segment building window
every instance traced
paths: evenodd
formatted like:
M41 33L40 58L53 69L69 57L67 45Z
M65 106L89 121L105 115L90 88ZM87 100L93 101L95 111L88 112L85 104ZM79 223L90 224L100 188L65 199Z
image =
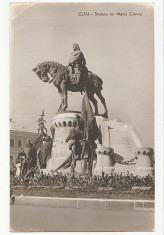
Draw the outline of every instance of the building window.
M18 147L22 147L22 140L18 140Z
M15 144L14 141L15 143L14 139L10 139L10 147L14 147Z
M26 138L26 144L30 141L31 143L31 139L30 138Z

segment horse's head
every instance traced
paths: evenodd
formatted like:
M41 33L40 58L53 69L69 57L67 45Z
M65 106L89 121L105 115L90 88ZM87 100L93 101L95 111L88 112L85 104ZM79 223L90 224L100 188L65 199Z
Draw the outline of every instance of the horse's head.
M49 70L49 64L45 62L46 63L42 63L38 65L34 68L33 67L32 71L35 72L38 77L44 82L48 82L49 80L48 74Z
M65 65L64 67L63 65L58 63L59 62L51 61L47 61L49 62L45 62L38 64L34 69L33 67L32 71L35 72L38 77L44 82L51 82L57 73L60 72L65 69Z

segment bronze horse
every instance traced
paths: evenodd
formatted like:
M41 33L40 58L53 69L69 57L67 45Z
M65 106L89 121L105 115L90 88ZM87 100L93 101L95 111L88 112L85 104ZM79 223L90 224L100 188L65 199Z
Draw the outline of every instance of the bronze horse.
M95 109L95 114L97 115L98 114L98 110L97 101L94 97L95 93L101 101L101 104L102 102L104 108L104 112L103 116L107 117L108 113L105 100L101 93L103 81L98 76L91 72L84 66L83 69L81 80L79 84L73 84L76 75L72 74L72 70L69 66L65 66L57 62L47 61L49 62L44 62L37 65L36 67L32 69L40 79L44 82L53 83L58 89L59 93L61 96L61 104L58 110L59 111L64 111L68 108L67 101L67 93L68 91L77 92L81 92L85 90L87 93L88 97L93 104Z

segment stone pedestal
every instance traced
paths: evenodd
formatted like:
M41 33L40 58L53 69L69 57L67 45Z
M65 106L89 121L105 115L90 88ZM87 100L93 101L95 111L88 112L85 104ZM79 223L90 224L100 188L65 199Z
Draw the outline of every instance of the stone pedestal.
M136 173L140 176L144 177L148 175L153 176L154 172L154 167L153 169L151 158L152 160L153 150L150 148L138 148L137 150L138 160L137 158L136 169Z
M68 136L72 128L76 126L75 118L77 114L81 115L80 114L79 112L71 111L64 111L66 112L57 113L55 117L53 118L52 122L54 129L55 127L55 132L52 149L51 156L50 160L47 162L47 166L46 171L49 172L52 170L54 170L62 164L69 156L71 152L71 150L69 150L69 143L65 143L65 140ZM64 174L70 172L70 170L69 168L64 170L60 170L57 172L61 172Z
M110 138L110 134L109 129L110 129L108 121L108 119L101 116L96 116L95 115L97 124L101 131L102 135L102 145L107 147L111 147Z
M102 175L102 172L104 172L104 173L109 175L114 171L113 162L112 158L114 151L112 148L101 145L98 145L97 150L96 148L97 160L94 171L94 175Z

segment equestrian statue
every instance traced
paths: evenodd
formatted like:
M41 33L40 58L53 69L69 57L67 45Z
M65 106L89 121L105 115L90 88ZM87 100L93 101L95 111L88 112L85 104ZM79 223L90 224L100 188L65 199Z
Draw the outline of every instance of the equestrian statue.
M89 99L93 104L95 109L95 115L99 114L98 113L98 108L97 101L94 97L94 94L96 94L100 100L104 108L103 116L108 118L108 111L106 105L105 99L101 93L103 81L98 76L87 69L86 65L86 61L84 56L80 49L79 44L73 44L73 51L70 58L67 66L62 65L57 62L52 61L48 61L40 63L34 68L32 69L41 80L46 83L53 83L55 87L57 87L59 93L61 97L61 103L59 107L58 111L64 111L68 108L67 99L67 95L68 91L77 92L81 92L81 94L84 90L87 94Z

